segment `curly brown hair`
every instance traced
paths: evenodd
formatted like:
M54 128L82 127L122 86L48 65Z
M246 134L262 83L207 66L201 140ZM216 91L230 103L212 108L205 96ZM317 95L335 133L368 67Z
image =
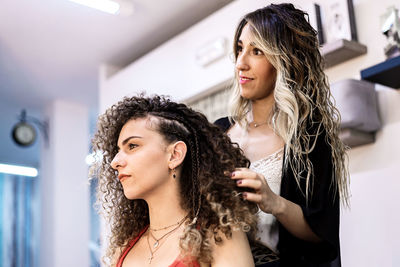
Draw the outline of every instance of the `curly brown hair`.
M149 224L149 213L147 203L140 199L130 200L125 197L121 184L117 178L117 173L111 166L111 162L118 152L117 141L122 128L129 120L149 117L157 117L156 124L153 128L163 136L167 142L171 143L179 140L186 143L188 150L182 166L182 174L179 182L181 202L181 207L188 212L189 221L193 222L185 225L184 233L180 241L180 247L183 254L189 254L202 262L212 262L210 241L212 237L218 245L221 241L219 232L230 238L234 229L239 228L253 237L256 230L256 205L246 201L240 196L241 189L237 188L235 182L230 177L230 173L237 167L248 167L250 163L239 147L231 142L229 137L218 127L208 122L207 118L202 114L193 110L185 105L176 103L163 96L147 97L140 95L125 98L105 111L98 119L97 130L92 141L93 150L103 154L101 165L96 167L97 176L99 180L98 187L98 201L106 218L110 222L111 232L106 258L110 258L130 240Z

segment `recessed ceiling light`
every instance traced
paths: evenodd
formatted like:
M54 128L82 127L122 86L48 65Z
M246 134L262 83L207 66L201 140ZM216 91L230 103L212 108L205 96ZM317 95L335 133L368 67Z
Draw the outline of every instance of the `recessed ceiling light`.
M107 13L114 14L119 14L121 6L119 2L110 0L69 0L75 3L79 4L96 9Z
M38 172L36 168L21 166L5 164L0 164L0 173L5 173L9 174L27 176L32 177L36 177L38 174Z

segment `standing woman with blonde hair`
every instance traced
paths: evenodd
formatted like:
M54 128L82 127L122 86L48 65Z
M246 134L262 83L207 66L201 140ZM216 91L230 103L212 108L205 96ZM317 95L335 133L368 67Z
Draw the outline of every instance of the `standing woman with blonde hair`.
M238 187L254 189L242 194L245 199L257 203L260 210L258 216L258 233L259 241L265 248L253 248L256 266L321 266L317 264L330 262L339 257L339 203L348 204L348 174L345 147L338 137L340 116L332 101L328 82L323 70L323 62L319 49L316 31L309 24L307 14L290 4L272 4L248 14L239 22L234 39L234 54L236 63L234 96L231 117L218 119L215 123L223 128L234 142L238 143L251 162L250 168L241 168L232 173L232 179L236 180ZM278 255L279 261L268 257L274 254Z

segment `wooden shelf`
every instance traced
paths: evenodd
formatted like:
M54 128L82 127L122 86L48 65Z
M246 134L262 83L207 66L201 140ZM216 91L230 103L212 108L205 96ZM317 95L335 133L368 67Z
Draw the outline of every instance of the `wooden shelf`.
M341 39L334 42L329 43L325 44L321 47L321 53L325 60L325 69L336 65L348 60L367 53L367 47L355 41L351 41L343 39Z
M361 79L377 83L394 88L400 88L400 56L395 57L373 66L363 70L361 70Z

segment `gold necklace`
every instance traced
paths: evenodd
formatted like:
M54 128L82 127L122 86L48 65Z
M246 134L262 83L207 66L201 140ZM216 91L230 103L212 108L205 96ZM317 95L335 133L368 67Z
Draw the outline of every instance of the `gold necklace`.
M149 233L147 236L147 241L150 253L150 257L148 259L148 264L151 264L152 259L154 258L153 254L153 250L152 252L149 240Z
M268 124L268 122L269 121L260 123L252 122L248 123L249 126L254 126L252 127L256 128L262 125Z
M157 239L152 233L150 230L149 232L151 236L155 241L153 245L153 248L156 249L160 245L160 241L165 237L166 237L176 230L181 226L179 225L176 226L176 227L169 231L165 234L161 236L161 237Z
M151 263L151 262L154 257L155 252L161 247L161 243L160 242L163 238L167 237L179 228L188 216L188 215L178 222L178 224L173 224L177 226L165 234L161 236L161 237L157 239L152 233L150 227L149 228L147 238L147 243L149 248L150 254L149 259L148 257L149 263L150 265ZM153 246L154 250L152 250L150 243L149 237L151 234L152 238L157 242L154 242Z
M176 223L171 226L163 227L165 228L156 229L154 230L149 227L149 232L152 237L155 241L155 242L153 245L154 248L156 248L159 246L160 242L163 238L167 236L171 233L173 232L180 227L180 226L185 220L188 216L187 214L186 216ZM152 231L160 231L158 230L166 229L172 227L172 226L176 226L174 228L163 235L159 238L156 238L152 233Z
M186 216L181 220L176 223L175 223L171 225L156 229L152 228L149 227L149 230L154 231L154 232L167 229L177 225L181 224L182 221L187 218L188 215Z

